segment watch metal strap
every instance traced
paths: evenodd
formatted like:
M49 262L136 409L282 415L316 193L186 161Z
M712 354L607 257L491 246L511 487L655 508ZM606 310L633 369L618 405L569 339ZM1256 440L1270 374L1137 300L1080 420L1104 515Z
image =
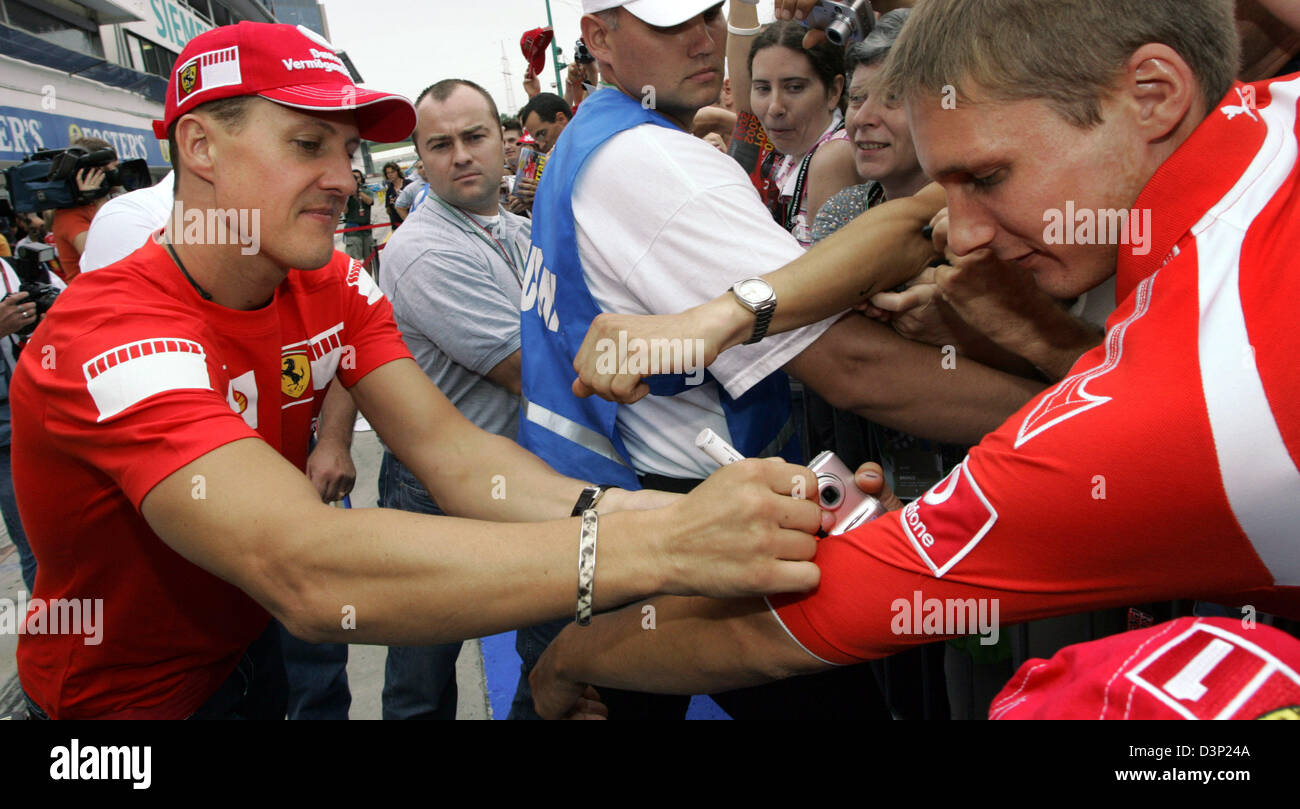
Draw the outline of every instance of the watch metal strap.
M765 337L770 323L774 314L775 305L754 313L756 318L753 332L750 338L743 344L747 345L759 342Z

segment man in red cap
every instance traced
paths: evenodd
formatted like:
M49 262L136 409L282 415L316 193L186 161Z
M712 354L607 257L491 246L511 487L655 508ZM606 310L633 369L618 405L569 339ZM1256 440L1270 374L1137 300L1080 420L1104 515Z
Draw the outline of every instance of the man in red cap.
M357 87L327 44L292 26L240 23L194 37L178 59L158 135L168 137L176 173L176 208L171 224L128 258L88 276L43 320L14 375L13 469L20 507L38 563L35 591L19 631L18 673L34 717L283 717L285 703L274 616L303 640L391 644L433 643L487 634L560 616L603 609L655 592L727 594L807 590L817 583L811 558L820 509L789 494L813 483L806 469L756 462L720 476L728 490L679 499L609 489L557 474L511 441L480 431L462 417L413 362L396 328L389 303L358 264L333 248L333 230L354 183L349 161L361 138L390 142L407 137L416 117L408 99ZM549 523L508 526L382 510L346 511L326 507L303 473L310 435L326 389L337 376L390 448L452 515L517 522L549 518ZM598 589L594 564L597 535L602 534ZM574 588L574 556L580 557L580 588Z

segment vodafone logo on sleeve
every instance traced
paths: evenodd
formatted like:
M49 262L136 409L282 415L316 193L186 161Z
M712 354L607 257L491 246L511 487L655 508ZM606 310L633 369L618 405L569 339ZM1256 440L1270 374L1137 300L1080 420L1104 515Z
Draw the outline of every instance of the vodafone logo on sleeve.
M970 471L968 457L920 499L904 507L899 518L910 541L936 578L940 578L975 547L996 522L998 515L983 493Z

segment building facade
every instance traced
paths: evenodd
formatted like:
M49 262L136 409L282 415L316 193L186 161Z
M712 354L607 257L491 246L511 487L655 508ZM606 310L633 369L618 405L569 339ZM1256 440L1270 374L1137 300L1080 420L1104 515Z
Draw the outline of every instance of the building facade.
M162 117L168 77L180 51L195 36L215 26L248 21L296 23L328 37L324 9L314 0L40 0L0 0L0 167L12 165L38 150L62 148L83 135L101 138L114 145L120 159L144 158L156 176L168 171L167 144L153 137L151 122Z

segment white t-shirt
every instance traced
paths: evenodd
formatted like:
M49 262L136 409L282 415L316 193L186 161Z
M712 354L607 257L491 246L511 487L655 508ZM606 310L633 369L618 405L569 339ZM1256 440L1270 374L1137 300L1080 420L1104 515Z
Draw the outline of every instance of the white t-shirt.
M170 172L154 186L136 190L110 200L96 213L86 237L85 248L81 256L80 267L82 273L103 268L124 258L139 249L154 232L165 226L172 212L174 197L173 193L174 173Z
M630 314L671 314L711 300L740 280L769 273L804 254L798 242L774 221L739 164L700 139L676 129L646 123L617 135L592 154L576 179L572 197L578 245L588 288L602 311ZM617 424L636 471L678 478L704 478L718 466L694 447L695 437L705 426L730 439L715 383L706 383L672 397L649 396L619 411ZM735 398L797 356L839 317L724 352L709 370Z

